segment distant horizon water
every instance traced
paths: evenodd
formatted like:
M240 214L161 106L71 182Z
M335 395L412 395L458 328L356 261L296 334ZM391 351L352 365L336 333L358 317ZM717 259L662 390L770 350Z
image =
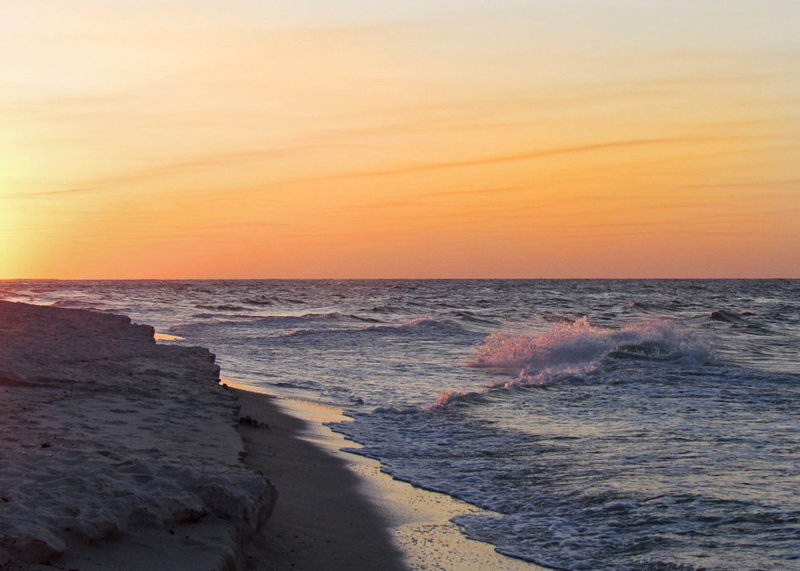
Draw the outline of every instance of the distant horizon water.
M290 282L317 281L364 281L465 281L576 281L765 281L800 280L800 276L784 275L765 276L758 275L753 277L729 276L706 277L690 276L681 277L669 276L641 277L612 277L604 276L582 277L499 277L495 276L483 277L162 277L74 278L38 277L0 278L0 282L104 282L259 282L282 281Z

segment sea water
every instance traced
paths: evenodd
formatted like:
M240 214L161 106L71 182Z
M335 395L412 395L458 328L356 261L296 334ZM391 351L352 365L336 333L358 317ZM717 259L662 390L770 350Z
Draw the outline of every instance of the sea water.
M6 299L125 313L184 344L204 345L216 353L225 377L262 391L344 407L353 420L332 427L364 446L357 452L376 458L394 477L457 497L494 512L490 515L465 515L455 520L466 535L495 545L499 552L554 568L573 569L800 569L800 281L660 281L594 280L557 281L272 281L0 282L0 296Z

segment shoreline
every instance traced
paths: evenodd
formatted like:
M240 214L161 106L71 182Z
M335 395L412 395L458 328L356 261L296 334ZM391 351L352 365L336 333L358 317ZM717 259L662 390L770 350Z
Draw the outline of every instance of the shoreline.
M153 328L114 314L0 301L0 454L4 455L0 476L0 569L166 569L319 570L536 570L542 567L495 553L493 546L466 538L450 520L455 515L482 510L439 493L422 490L384 474L378 461L341 450L358 446L323 423L349 420L340 409L253 392L253 387L231 387L221 382L214 355L204 348L155 343Z
M308 569L324 568L333 571L359 569L411 569L538 571L547 569L533 563L499 554L492 545L467 538L450 519L463 513L486 513L481 509L443 494L425 490L395 479L382 471L379 461L340 450L344 447L355 448L359 446L322 424L348 420L342 411L333 407L278 397L233 384L229 388L241 403L240 417L250 417L262 426L243 424L240 429L247 453L243 462L251 468L262 471L278 489L278 498L272 515L247 554L247 570Z

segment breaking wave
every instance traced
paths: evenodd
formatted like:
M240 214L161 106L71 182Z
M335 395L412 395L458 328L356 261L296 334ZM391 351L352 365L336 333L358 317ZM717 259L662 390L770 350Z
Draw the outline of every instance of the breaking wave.
M564 322L542 334L523 334L495 331L476 347L476 354L469 366L482 369L490 374L503 375L505 379L488 385L488 390L504 388L541 386L578 379L611 360L664 361L697 364L708 362L712 352L706 343L671 320L656 320L629 324L620 329L612 329L594 326L584 317L570 323ZM436 400L433 408L445 407L457 402L474 402L486 391L465 393L443 391Z
M482 343L477 346L477 355L468 365L495 373L517 375L522 382L545 371L576 372L592 368L605 357L657 360L690 360L695 363L708 360L710 352L705 343L670 320L662 320L634 323L617 330L592 326L585 317L571 323L564 323L544 333L535 335L494 332Z

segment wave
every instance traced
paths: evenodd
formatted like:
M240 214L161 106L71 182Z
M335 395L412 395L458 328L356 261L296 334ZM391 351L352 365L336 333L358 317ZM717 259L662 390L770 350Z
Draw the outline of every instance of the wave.
M476 315L475 313L469 311L461 310L453 312L453 316L465 322L483 326L490 326L497 327L501 323L494 319L488 317Z
M457 335L470 333L457 323L446 319L439 319L429 316L425 316L412 319L403 323L390 325L373 325L366 327L366 331L379 332L386 332L404 334L433 334L437 335L444 334Z
M399 306L388 304L382 305L376 305L369 309L368 311L375 313L381 313L396 314L404 312L405 308Z
M218 317L218 314L206 313L196 313L191 315L192 318L197 319L212 319Z
M462 329L455 323L448 320L438 320L435 318L428 316L416 318L396 326L397 329L452 329L450 328Z
M442 320L426 316L395 324L385 322L378 319L359 315L334 312L293 315L240 316L225 314L221 320L219 314L197 314L192 316L200 321L180 324L169 327L169 333L191 338L217 335L219 331L229 328L226 335L243 335L250 339L257 338L292 341L310 337L326 339L325 343L338 343L337 338L355 335L370 335L405 336L429 339L439 339L456 336L483 337L483 334L472 332L449 320Z
M277 326L307 324L326 325L350 321L362 323L379 324L384 322L379 319L352 314L345 314L337 312L330 312L328 313L309 313L298 316L288 316L274 315L261 317L253 321L255 325Z
M544 320L551 323L566 323L570 324L575 322L576 318L550 312L542 312L538 315Z
M283 333L283 337L300 337L312 335L318 332L317 331L308 329L293 329L295 330L290 330Z
M302 327L303 323L294 319L282 323L293 327L282 333L281 338L288 338L314 336L325 336L331 338L347 335L378 335L439 339L444 337L465 336L480 336L481 334L472 332L449 320L440 320L429 317L421 317L397 324L392 324L352 315L343 315L346 320L354 321L359 324L354 327L348 324L342 325L340 321L333 325L320 326L316 324L311 324L311 328Z
M664 320L633 323L618 330L592 326L585 317L571 323L562 323L549 331L539 334L520 334L495 331L476 347L476 357L467 365L482 369L491 374L500 374L512 377L489 385L486 391L465 393L442 391L432 408L446 407L456 402L479 402L488 391L518 387L533 387L579 380L596 369L607 359L684 362L693 364L706 363L710 358L710 349L704 342L672 321Z
M774 331L765 324L751 318L755 316L755 312L747 311L734 312L726 310L714 310L709 315L710 320L726 323L736 329L748 332L752 334L761 335L769 334Z
M384 321L376 318L367 317L361 316L354 314L350 314L346 317L359 321L367 323L385 323Z
M199 309L202 309L214 311L243 311L246 309L241 306L229 304L196 304L195 307Z
M484 403L486 400L485 392L474 391L466 393L458 391L442 391L435 401L431 408L436 409L445 408L455 404L463 404Z
M659 302L631 300L627 306L629 310L645 313L662 314L668 314L681 309L685 307L685 304L678 300L665 301Z
M258 296L245 298L244 302L252 305L261 306L270 306L283 303L284 304L297 305L306 304L307 302L302 300L276 296L270 296L260 295Z
M606 356L623 357L656 357L660 360L689 358L695 361L708 359L708 348L691 333L681 328L673 321L662 320L634 323L617 330L592 326L585 317L571 323L564 323L542 334L532 335L494 332L484 342L477 346L477 353L470 366L497 372L527 375L548 369L574 369L594 364Z
M341 318L341 314L334 312L329 313L310 313L298 316L276 315L270 315L258 318L252 322L256 325L278 325L293 324L311 322L322 322L335 320Z
M301 315L268 315L256 318L250 324L258 327L259 326L280 328L289 327L294 327L303 325L320 326L326 326L333 324L350 321L370 323L381 323L381 321L376 319L350 314L344 314L337 312L329 312L327 313L309 313Z
M716 321L721 321L738 324L746 323L746 321L741 315L730 311L724 310L716 310L709 313L709 318Z

